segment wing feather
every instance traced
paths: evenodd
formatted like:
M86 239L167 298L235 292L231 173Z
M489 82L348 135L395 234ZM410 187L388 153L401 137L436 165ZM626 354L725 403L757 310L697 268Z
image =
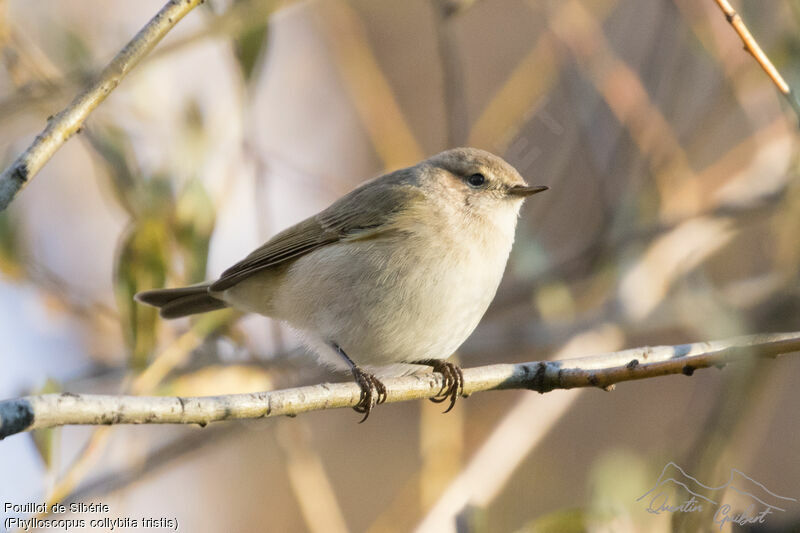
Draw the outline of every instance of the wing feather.
M210 286L210 292L224 291L257 272L280 265L327 245L346 239L370 238L394 228L393 223L397 216L409 203L412 197L423 195L413 184L414 174L407 168L368 182L349 193L321 212L279 233L244 259L226 270L217 281Z

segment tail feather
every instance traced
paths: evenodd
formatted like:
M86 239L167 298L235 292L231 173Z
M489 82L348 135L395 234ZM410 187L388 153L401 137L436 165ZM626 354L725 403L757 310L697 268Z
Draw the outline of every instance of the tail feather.
M138 301L159 308L159 313L163 318L172 319L229 307L225 302L210 295L208 291L209 283L202 284L185 287L166 289L158 289L140 292L134 297Z

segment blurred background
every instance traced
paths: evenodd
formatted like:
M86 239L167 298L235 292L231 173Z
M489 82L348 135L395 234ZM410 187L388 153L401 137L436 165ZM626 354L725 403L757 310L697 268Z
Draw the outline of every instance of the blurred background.
M799 329L800 186L796 117L740 42L713 0L319 0L315 1L209 0L188 15L106 100L0 217L0 399L49 391L199 395L255 391L350 379L318 368L289 330L262 317L221 312L167 323L131 299L136 291L213 278L271 235L323 208L362 181L457 145L473 145L502 155L530 181L552 189L526 203L506 275L491 309L457 356L464 366L589 355L645 345L674 344ZM787 358L623 384L616 391L486 392L461 401L447 416L430 401L380 406L362 426L351 410L317 412L290 419L218 423L205 428L162 426L70 427L18 435L0 442L0 502L104 502L113 517L175 517L183 531L454 531L598 531L721 530L707 513L649 513L642 499L670 461L707 485L723 485L736 468L779 495L800 499L800 358ZM163 0L0 0L0 161L6 166L163 4ZM791 0L750 0L734 5L789 84L800 88L800 6ZM763 523L721 531L799 531L800 502L789 503ZM729 490L733 508L748 506Z

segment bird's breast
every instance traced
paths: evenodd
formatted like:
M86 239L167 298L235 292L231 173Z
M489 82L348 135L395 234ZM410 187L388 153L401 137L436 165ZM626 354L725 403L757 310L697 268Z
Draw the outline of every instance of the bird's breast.
M503 273L513 237L482 241L467 239L453 228L425 227L412 232L397 232L369 239L347 241L324 247L298 259L288 272L275 296L273 307L276 315L322 342L335 342L358 364L378 365L424 359L449 357L474 329L493 298Z

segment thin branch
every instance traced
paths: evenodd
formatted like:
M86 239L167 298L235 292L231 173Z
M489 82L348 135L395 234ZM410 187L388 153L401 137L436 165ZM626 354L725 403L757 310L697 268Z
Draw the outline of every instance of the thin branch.
M449 18L460 15L470 9L476 2L476 0L439 0L437 8L441 9L442 14L445 18Z
M333 60L356 113L385 168L397 168L423 158L425 152L419 143L371 46L363 23L353 6L347 2L320 2L315 5L315 20L326 39Z
M346 533L348 530L342 509L337 499L337 494L325 469L323 461L320 455L311 443L311 429L306 423L283 425L279 428L277 442L282 452L291 488L307 529L311 533Z
M213 421L289 416L316 410L353 407L359 403L360 388L354 383L325 384L269 392L203 397L149 397L76 394L68 393L31 396L0 402L0 438L34 429L74 424L91 425L162 423L197 424L204 426ZM690 375L696 370L756 357L772 357L800 350L800 332L748 336L719 341L669 346L639 348L576 359L482 366L464 370L464 395L487 390L527 389L542 392L580 387L598 387L610 391L616 383L673 374ZM383 380L388 392L387 403L434 397L440 392L444 382L439 374L426 374Z
M170 0L134 37L116 56L102 72L94 83L78 96L62 111L50 118L44 130L37 136L33 142L0 176L0 211L4 210L13 200L16 195L70 137L79 131L88 116L117 86L133 67L154 48L170 29L190 11L205 0Z
M453 25L453 18L462 9L468 7L468 3L439 0L434 5L437 43L441 66L443 90L443 97L446 120L446 148L450 148L465 145L469 134L468 108L464 91L464 77L462 61L459 55L460 51L456 43L456 29Z
M791 106L800 120L800 104L794 92L778 71L768 57L763 51L739 15L730 4L728 0L715 0L715 1L724 14L728 23L732 26L743 42L745 50L749 52L759 64Z

